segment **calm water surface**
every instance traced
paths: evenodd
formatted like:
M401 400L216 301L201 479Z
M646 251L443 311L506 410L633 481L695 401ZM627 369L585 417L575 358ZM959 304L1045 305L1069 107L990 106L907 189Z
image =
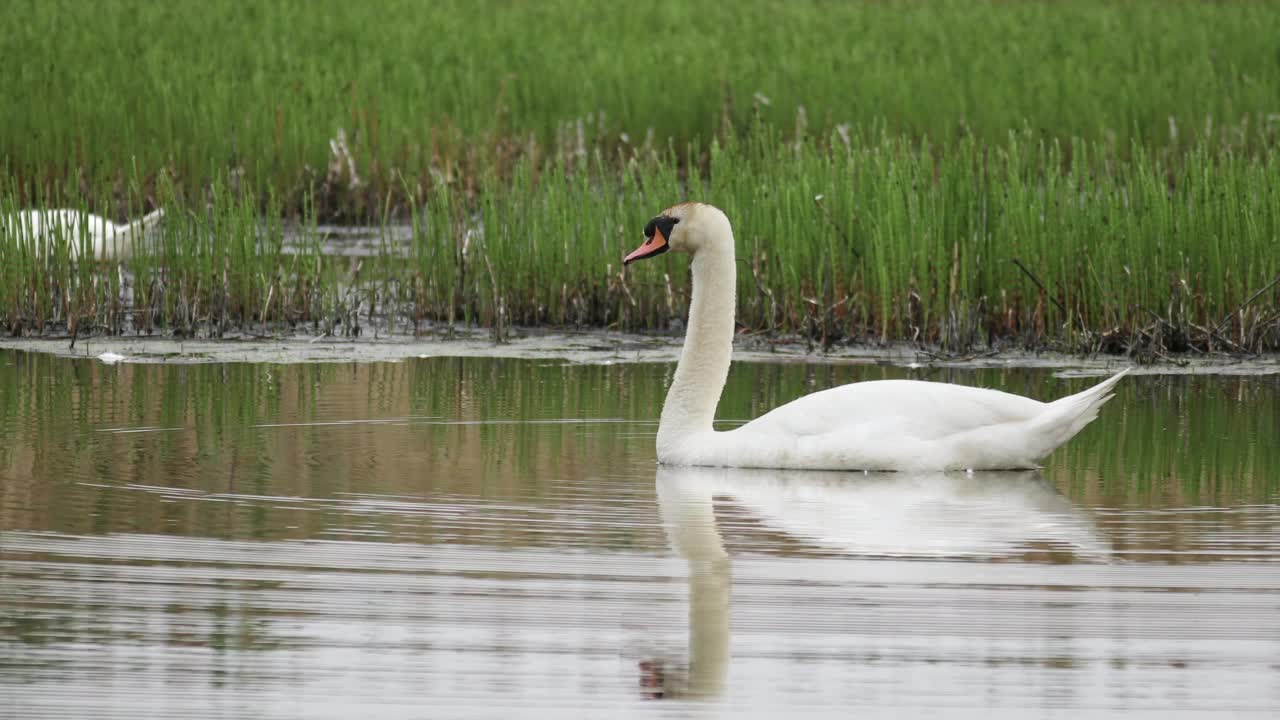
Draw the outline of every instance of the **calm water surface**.
M1036 473L884 474L658 469L651 448L669 365L570 365L561 362L434 358L386 365L116 365L0 351L0 716L22 718L763 717L1158 717L1206 715L1276 717L1280 702L1280 385L1276 377L1129 377L1099 419ZM1050 400L1096 381L1037 370L935 372L866 366L737 365L720 411L728 426L805 392L855 380L911 376L988 386Z

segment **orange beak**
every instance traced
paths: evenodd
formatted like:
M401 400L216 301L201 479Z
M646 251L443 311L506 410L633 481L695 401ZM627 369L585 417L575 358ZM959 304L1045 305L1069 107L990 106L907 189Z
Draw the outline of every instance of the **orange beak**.
M653 237L649 239L643 244L624 258L624 265L628 265L636 261L652 257L660 254L670 249L667 240L660 229L655 228Z

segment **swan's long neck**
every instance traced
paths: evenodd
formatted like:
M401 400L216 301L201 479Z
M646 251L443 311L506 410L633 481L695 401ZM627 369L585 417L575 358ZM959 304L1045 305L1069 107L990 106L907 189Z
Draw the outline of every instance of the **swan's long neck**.
M731 360L734 331L736 279L733 236L728 221L720 217L711 222L706 230L707 240L694 255L691 265L692 279L692 298L686 335L680 359L661 414L658 433L659 452L694 433L711 431L717 405L728 375Z

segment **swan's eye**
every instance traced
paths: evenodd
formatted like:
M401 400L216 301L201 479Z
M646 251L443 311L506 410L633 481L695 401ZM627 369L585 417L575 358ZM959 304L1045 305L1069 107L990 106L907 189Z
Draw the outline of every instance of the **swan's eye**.
M653 238L656 231L661 231L664 238L669 238L673 227L680 220L667 216L657 216L650 220L646 225L644 229L644 236L649 239Z

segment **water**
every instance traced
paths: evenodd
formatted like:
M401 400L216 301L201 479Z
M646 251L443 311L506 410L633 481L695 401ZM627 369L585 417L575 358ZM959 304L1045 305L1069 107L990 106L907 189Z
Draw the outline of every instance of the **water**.
M1097 421L1037 473L853 474L655 468L651 443L669 364L590 365L476 358L337 365L115 365L3 351L0 364L0 716L22 718L763 717L1066 717L1273 716L1280 705L1280 390L1277 377L1129 377ZM727 426L806 391L854 380L908 376L984 385L1051 399L1095 380L1057 377L1047 370L949 371L755 364L736 366L720 414Z

